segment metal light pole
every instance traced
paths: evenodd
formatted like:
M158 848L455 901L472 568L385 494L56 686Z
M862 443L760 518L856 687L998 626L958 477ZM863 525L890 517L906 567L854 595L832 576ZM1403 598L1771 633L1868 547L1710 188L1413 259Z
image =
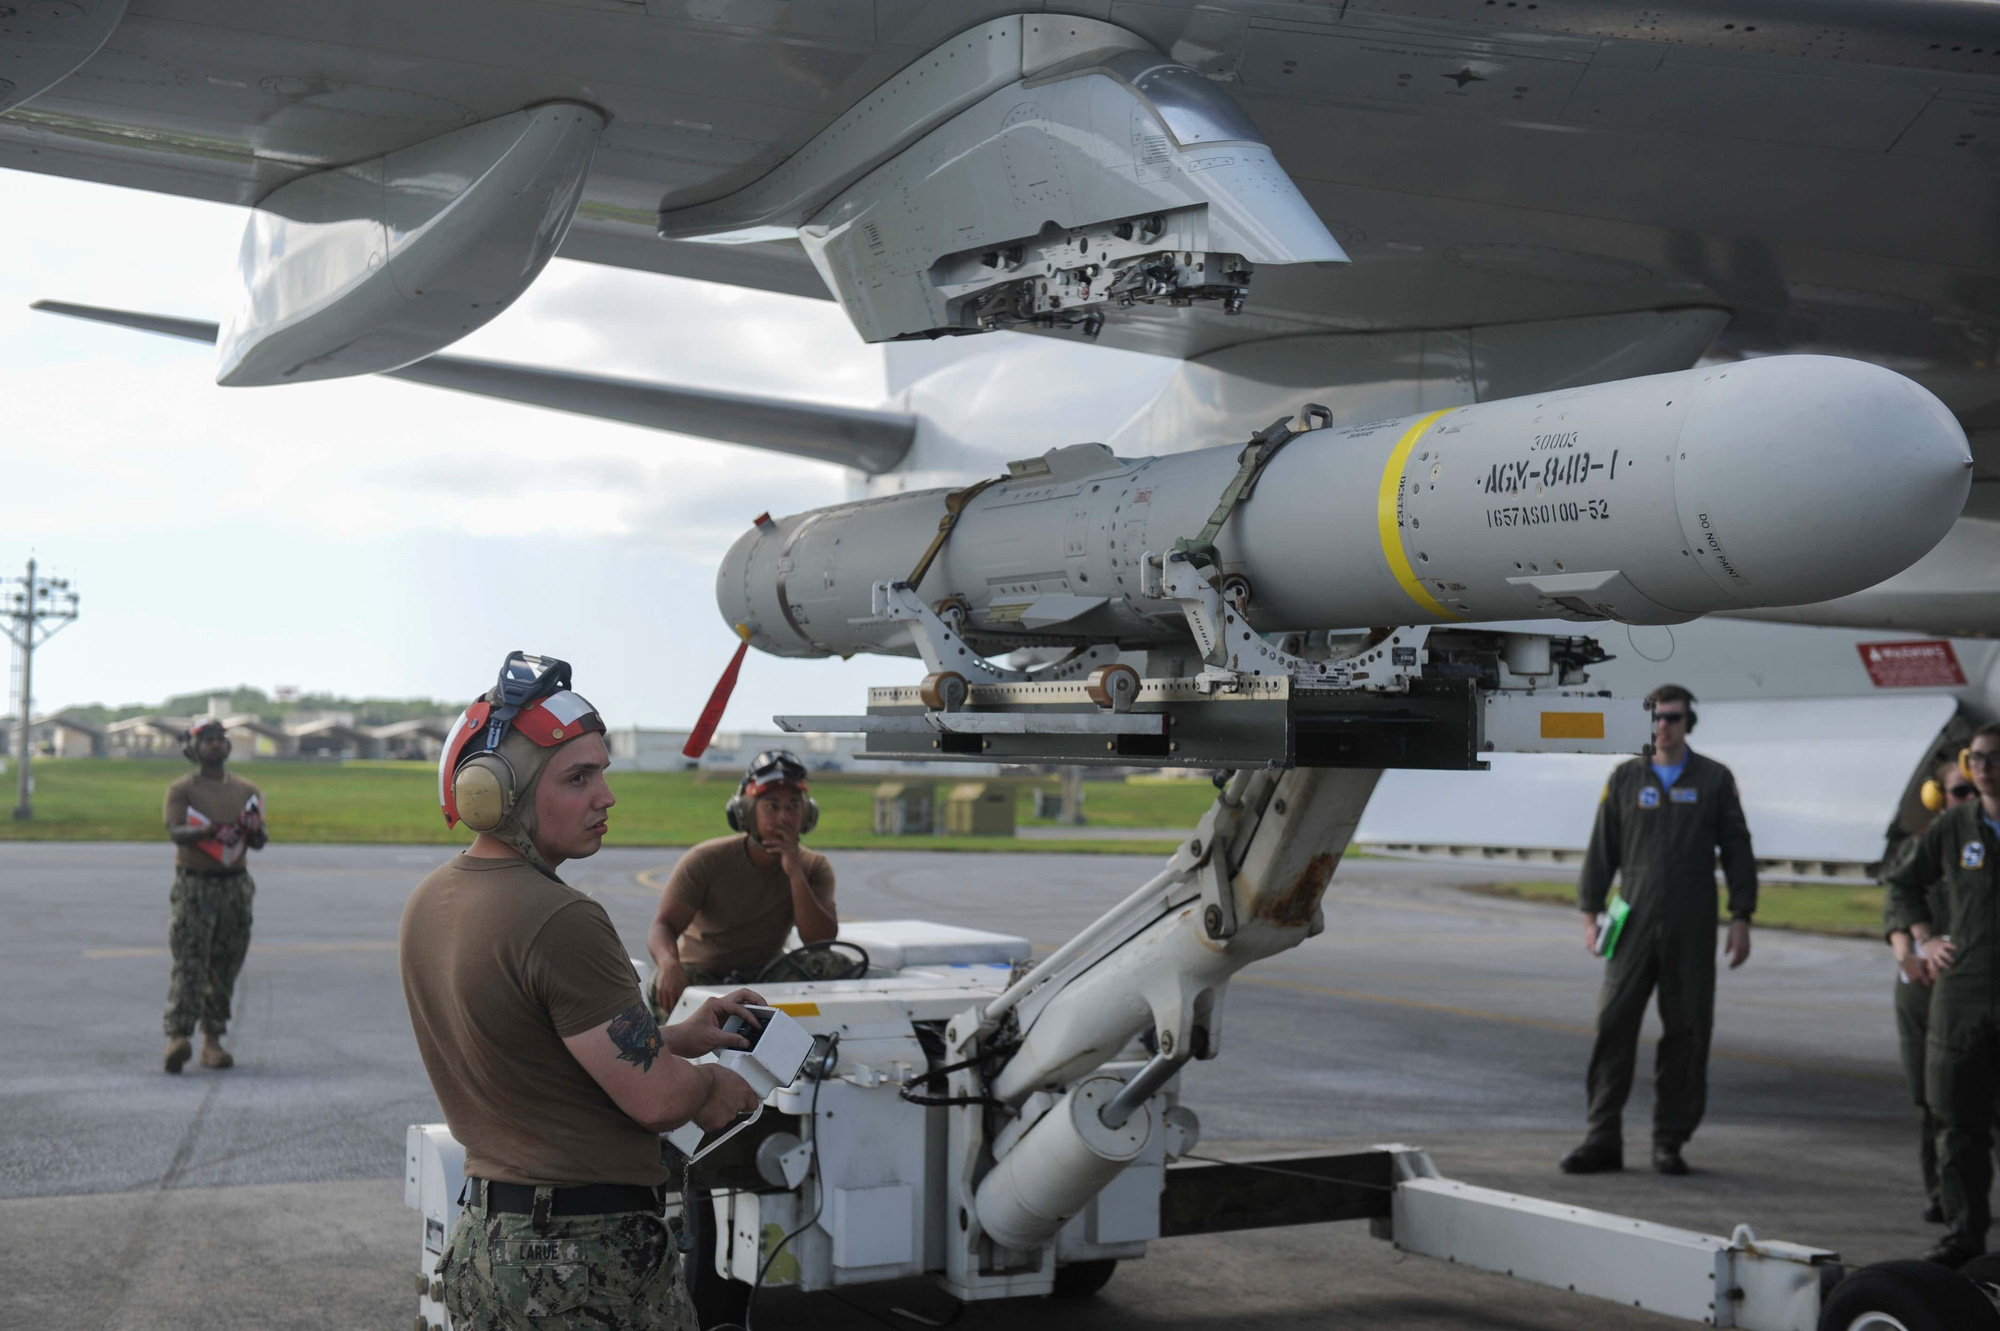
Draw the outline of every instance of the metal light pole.
M1087 820L1084 810L1083 767L1074 765L1066 765L1059 768L1060 807L1056 822L1063 825L1078 826L1086 825Z
M66 579L55 579L38 576L36 560L29 558L24 578L0 579L0 620L5 620L7 636L20 654L19 717L15 746L18 765L16 805L13 816L18 822L31 819L30 773L33 651L78 616L78 597Z

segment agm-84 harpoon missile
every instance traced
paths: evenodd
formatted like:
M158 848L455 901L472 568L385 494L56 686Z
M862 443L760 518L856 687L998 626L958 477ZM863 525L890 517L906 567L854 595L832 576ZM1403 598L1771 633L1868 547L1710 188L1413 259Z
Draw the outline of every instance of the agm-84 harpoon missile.
M1114 644L1124 650L1186 651L1191 632L1180 603L1161 593L1157 561L1223 511L1209 561L1256 631L1270 633L1559 617L1673 624L1715 611L1811 603L1859 591L1899 572L1933 548L1962 512L1973 469L1964 433L1943 403L1911 380L1866 362L1790 355L1652 376L1297 434L1254 475L1247 499L1218 508L1246 453L1243 445L1124 460L1097 444L1057 449L974 491L929 490L853 502L759 524L731 547L717 577L724 620L749 626L751 643L776 655L915 654L909 622L874 613L873 585L911 577L953 503L963 510L916 587L974 649L990 655L1029 645Z

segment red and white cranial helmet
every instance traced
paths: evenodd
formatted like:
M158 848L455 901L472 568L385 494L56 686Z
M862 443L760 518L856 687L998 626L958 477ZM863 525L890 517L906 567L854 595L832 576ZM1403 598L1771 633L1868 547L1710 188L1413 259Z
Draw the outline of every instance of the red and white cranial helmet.
M493 831L512 814L519 797L530 789L553 750L585 733L603 733L608 729L593 705L570 688L571 666L565 661L518 652L510 653L492 690L460 714L445 739L439 762L438 797L448 827L463 821L478 831Z

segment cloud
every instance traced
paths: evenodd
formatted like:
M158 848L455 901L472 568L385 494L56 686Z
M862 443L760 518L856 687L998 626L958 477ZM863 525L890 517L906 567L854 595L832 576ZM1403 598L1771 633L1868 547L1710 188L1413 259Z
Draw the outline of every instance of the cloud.
M39 705L154 698L238 682L362 695L465 697L485 686L508 649L544 650L575 662L580 687L620 724L687 725L737 643L716 610L712 584L719 558L760 512L790 513L848 499L854 480L839 467L373 377L250 390L217 388L211 348L28 311L42 297L205 319L223 317L245 213L240 208L1 171L0 250L18 260L0 269L0 401L6 402L7 483L0 486L0 575L34 553L79 584L83 616L38 658ZM1054 446L1104 435L1173 363L1031 338L885 350L863 344L835 304L557 260L515 306L452 348L459 354L734 391L866 405L885 401L892 354L898 390L926 372L938 377L909 399L961 422L923 434L920 484L955 482ZM898 657L806 662L751 656L725 726L766 729L773 713L858 711L867 685L914 682L922 667Z
M735 643L713 606L714 564L758 512L810 508L846 497L846 472L743 448L373 378L227 391L213 385L213 352L197 345L30 312L28 302L45 297L209 319L221 317L244 215L241 209L30 175L1 172L0 251L34 259L0 270L0 400L6 401L9 481L0 491L0 574L37 552L44 566L76 577L84 613L40 658L38 704L156 698L227 681L388 695L462 697L487 683L504 651L523 646L572 658L592 697L623 723L686 724L697 712ZM467 354L727 389L869 404L883 398L882 362L830 304L557 260L518 305L453 350ZM777 710L853 710L866 680L903 677L894 663L831 663L831 667L753 663L727 724L758 728Z

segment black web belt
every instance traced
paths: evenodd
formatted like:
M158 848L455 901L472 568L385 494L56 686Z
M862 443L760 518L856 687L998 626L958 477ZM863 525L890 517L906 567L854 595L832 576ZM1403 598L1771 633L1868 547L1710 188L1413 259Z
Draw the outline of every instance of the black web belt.
M552 1197L546 1214L555 1217L598 1215L631 1212L658 1213L662 1207L661 1189L639 1185L615 1184L594 1184L545 1189ZM468 1177L463 1199L490 1212L534 1214L537 1187Z

